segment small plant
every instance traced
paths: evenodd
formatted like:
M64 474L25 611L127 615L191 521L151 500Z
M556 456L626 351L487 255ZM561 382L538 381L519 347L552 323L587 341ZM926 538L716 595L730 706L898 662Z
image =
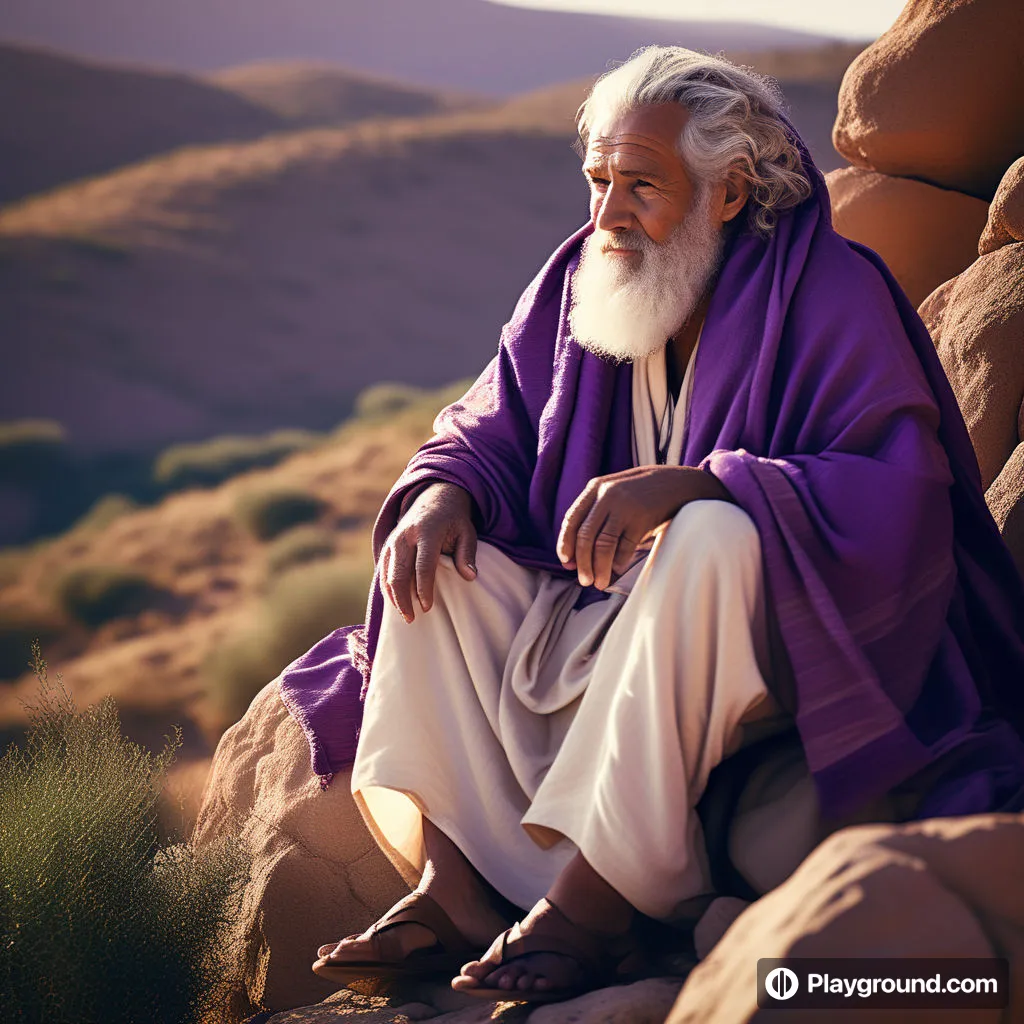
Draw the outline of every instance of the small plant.
M153 469L153 480L167 491L194 487L211 487L248 470L272 466L295 452L307 449L321 440L321 435L306 430L280 430L264 436L227 435L201 443L176 445L167 449L156 459Z
M372 571L370 566L341 559L294 567L274 578L250 627L231 638L211 653L204 666L209 700L226 726L241 717L254 696L288 664L337 627L363 621Z
M274 488L244 491L238 496L235 507L236 514L241 523L259 540L269 540L300 524L308 523L318 518L325 509L325 502L307 492L295 489Z
M335 540L333 534L327 529L313 525L302 525L281 534L268 547L266 553L266 569L268 578L273 578L290 569L313 562L331 558L335 551Z
M247 856L237 839L197 851L186 845L159 846L156 802L179 737L170 738L163 752L155 756L124 738L112 699L79 712L59 679L51 685L37 644L32 654L40 688L38 704L30 709L30 725L24 748L10 746L0 760L0 1001L4 1021L22 1024L190 1024L222 1018L228 983L237 970L228 960L228 934L235 925L248 872Z
M58 578L55 587L55 598L60 608L69 616L89 627L96 627L108 621L140 611L154 600L158 591L145 574L126 567L110 565L89 565L69 569Z

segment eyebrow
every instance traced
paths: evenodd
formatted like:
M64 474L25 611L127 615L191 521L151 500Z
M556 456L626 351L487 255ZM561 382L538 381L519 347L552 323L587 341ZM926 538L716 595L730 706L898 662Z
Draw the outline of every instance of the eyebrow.
M633 169L627 168L619 169L619 174L626 177L631 177L654 182L664 183L665 179L664 176L656 172ZM588 163L583 166L582 170L585 175L594 174L604 174L608 169L606 163Z

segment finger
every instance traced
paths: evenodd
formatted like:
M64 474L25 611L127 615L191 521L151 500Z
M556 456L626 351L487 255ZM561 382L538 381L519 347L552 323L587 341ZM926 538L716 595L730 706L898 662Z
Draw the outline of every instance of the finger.
M456 568L462 577L468 580L475 580L477 573L476 563L477 537L476 530L472 525L467 523L459 533L456 539L454 559Z
M597 491L596 481L592 480L568 510L564 518L556 546L556 552L560 560L568 567L577 567L569 563L579 562L575 552L579 529L589 513L596 499Z
M602 526L594 541L592 552L592 571L594 579L594 585L599 589L605 589L610 584L613 568L613 564L622 532L622 527L619 522L609 517Z
M396 605L407 622L413 622L414 614L412 595L412 569L415 550L409 542L398 542L395 547L388 578Z
M381 588L385 596L391 604L396 610L400 610L389 581L389 570L392 558L390 543L382 551L379 570L379 579Z
M626 571L630 566L638 547L639 542L631 540L627 535L623 534L619 537L618 545L613 563L613 570L616 574L620 575Z
M588 586L594 583L594 571L593 567L594 549L598 536L603 528L606 517L600 506L594 506L577 531L575 541L575 557L578 579L581 586Z
M441 552L441 540L435 535L421 537L418 544L415 561L414 590L420 606L424 612L429 611L433 604L434 592L434 585L438 563Z

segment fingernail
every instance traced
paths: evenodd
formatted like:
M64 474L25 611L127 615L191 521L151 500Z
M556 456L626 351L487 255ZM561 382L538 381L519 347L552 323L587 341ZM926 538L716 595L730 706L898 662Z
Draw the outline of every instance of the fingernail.
M475 575L477 574L477 567L472 563L468 563L468 567L471 572Z

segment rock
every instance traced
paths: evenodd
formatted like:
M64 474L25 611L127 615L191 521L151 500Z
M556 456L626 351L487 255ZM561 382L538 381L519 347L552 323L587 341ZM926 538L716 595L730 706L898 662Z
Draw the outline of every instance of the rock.
M1017 446L998 476L986 492L986 502L1014 559L1019 572L1024 576L1024 443Z
M753 967L761 957L1007 957L1010 962L1010 1008L1001 1015L995 1011L958 1012L957 1023L1024 1019L1024 872L1024 815L996 814L915 822L901 825L865 825L841 830L824 841L785 883L753 904L735 922L709 956L691 972L668 1019L669 1024L712 1021L729 1024L761 1019L780 1024L813 1020L806 1010L757 1011ZM874 1011L870 1018L883 1024L909 1020L943 1022L949 1018L949 1010L909 1014L904 1011Z
M917 305L938 285L963 271L977 256L978 239L986 223L989 208L983 201L961 193L940 189L922 182L892 177L851 167L831 172L825 176L832 204L834 226L841 235L866 245L880 254L913 303Z
M979 255L986 255L1007 244L1024 240L1024 156L1009 166L1003 177L989 208L988 221L979 243Z
M236 939L236 959L243 967L247 998L254 1008L281 1010L322 1000L334 987L310 971L319 944L365 929L408 890L368 832L351 797L347 775L338 775L325 792L311 772L308 744L301 729L282 704L276 680L259 692L242 720L228 730L219 742L194 838L199 846L231 831L242 832L254 855L252 879L246 893L243 924Z
M989 200L1007 166L1024 151L1024 5L1018 0L909 0L894 25L852 62L843 79L833 137L834 147L855 166L892 175L920 179Z

